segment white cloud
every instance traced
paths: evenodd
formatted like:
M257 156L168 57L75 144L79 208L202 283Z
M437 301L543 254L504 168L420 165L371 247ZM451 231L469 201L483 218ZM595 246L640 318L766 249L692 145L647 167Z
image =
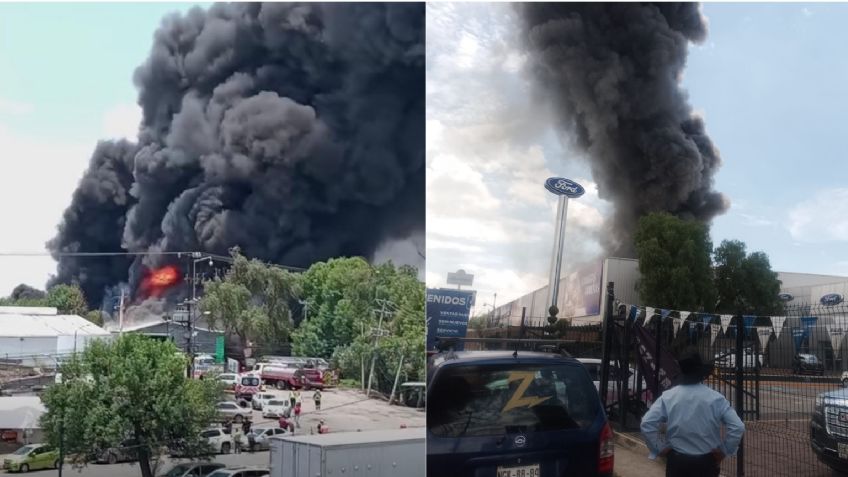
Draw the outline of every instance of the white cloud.
M142 112L140 107L135 104L119 104L106 111L103 116L101 128L101 134L103 139L127 139L132 141L136 141L139 127L142 117Z
M554 129L551 111L544 97L534 94L525 67L528 60L514 37L513 10L509 5L427 4L427 275L427 286L445 286L446 273L462 268L474 274L479 303L490 300L497 291L500 304L546 285L553 237L556 199L542 187L546 178L564 174L585 186L587 193L569 205L566 259L567 264L590 258L600 250L596 240L609 204L599 199L594 182L585 179L589 169L580 165L580 155L566 150Z
M848 241L848 188L834 188L820 191L812 198L802 201L789 211L787 227L793 239L800 242L817 243L835 241Z
M28 114L34 111L34 108L31 104L6 98L0 98L0 114L21 115Z

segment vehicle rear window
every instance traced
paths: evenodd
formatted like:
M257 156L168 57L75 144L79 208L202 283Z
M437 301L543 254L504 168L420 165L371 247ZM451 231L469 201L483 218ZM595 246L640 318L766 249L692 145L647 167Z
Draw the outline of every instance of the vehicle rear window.
M435 377L427 410L427 427L433 435L441 437L489 436L515 432L548 431L571 429L584 429L590 426L600 410L600 405L594 385L580 365L550 365L538 364L534 365L472 365L447 367Z

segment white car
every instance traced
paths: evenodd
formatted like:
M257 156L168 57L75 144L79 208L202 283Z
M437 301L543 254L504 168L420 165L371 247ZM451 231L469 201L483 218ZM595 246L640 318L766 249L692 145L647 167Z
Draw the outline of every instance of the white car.
M201 433L201 437L204 438L213 452L223 454L229 454L234 448L233 436L221 428L207 429Z
M252 400L252 406L254 410L263 410L268 401L278 399L274 394L266 393L260 393L256 394Z
M589 373L598 392L600 387L602 360L594 358L577 358L578 361L582 363ZM607 403L617 400L615 385L616 377L614 374L620 369L615 366L611 366L610 371L609 384L607 390ZM628 390L631 396L635 398L637 385L636 378L636 371L631 367L629 371ZM642 393L642 401L646 403L652 402L652 397L643 376L641 385Z
M264 418L278 418L282 416L290 417L291 413L290 404L290 400L278 399L268 401L263 407L262 416Z
M248 449L251 438L254 443L254 450L268 450L270 447L270 438L277 435L285 434L287 431L278 427L266 427L262 428L253 428L246 437L247 445Z
M252 421L252 409L240 407L237 403L230 401L224 401L216 404L216 408L220 420L227 421L232 421L235 423L240 424L245 420Z
M241 468L227 469L220 469L208 475L207 477L262 477L270 475L270 471L268 468L256 467L239 467Z
M238 379L238 375L233 373L225 373L218 375L215 379L219 382L225 385L226 389L234 389L237 383Z

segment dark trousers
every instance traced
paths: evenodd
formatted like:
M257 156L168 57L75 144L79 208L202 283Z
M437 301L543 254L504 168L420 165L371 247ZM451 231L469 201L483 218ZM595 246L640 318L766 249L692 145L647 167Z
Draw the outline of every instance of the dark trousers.
M698 455L687 455L679 453L675 451L671 451L667 456L666 471L666 477L719 477L720 465L712 454Z

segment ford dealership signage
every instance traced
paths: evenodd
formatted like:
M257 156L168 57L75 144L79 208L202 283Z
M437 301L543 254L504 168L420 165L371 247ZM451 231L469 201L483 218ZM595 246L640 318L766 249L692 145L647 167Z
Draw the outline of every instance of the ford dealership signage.
M831 293L821 297L820 303L825 306L834 306L839 304L843 302L843 298L842 295L835 293Z
M778 297L781 301L788 302L792 301L794 300L794 296L788 293L782 293L778 295Z
M555 177L551 177L546 180L545 184L545 188L549 191L557 195L563 195L569 198L577 198L583 195L586 192L582 186L575 182L565 178Z

